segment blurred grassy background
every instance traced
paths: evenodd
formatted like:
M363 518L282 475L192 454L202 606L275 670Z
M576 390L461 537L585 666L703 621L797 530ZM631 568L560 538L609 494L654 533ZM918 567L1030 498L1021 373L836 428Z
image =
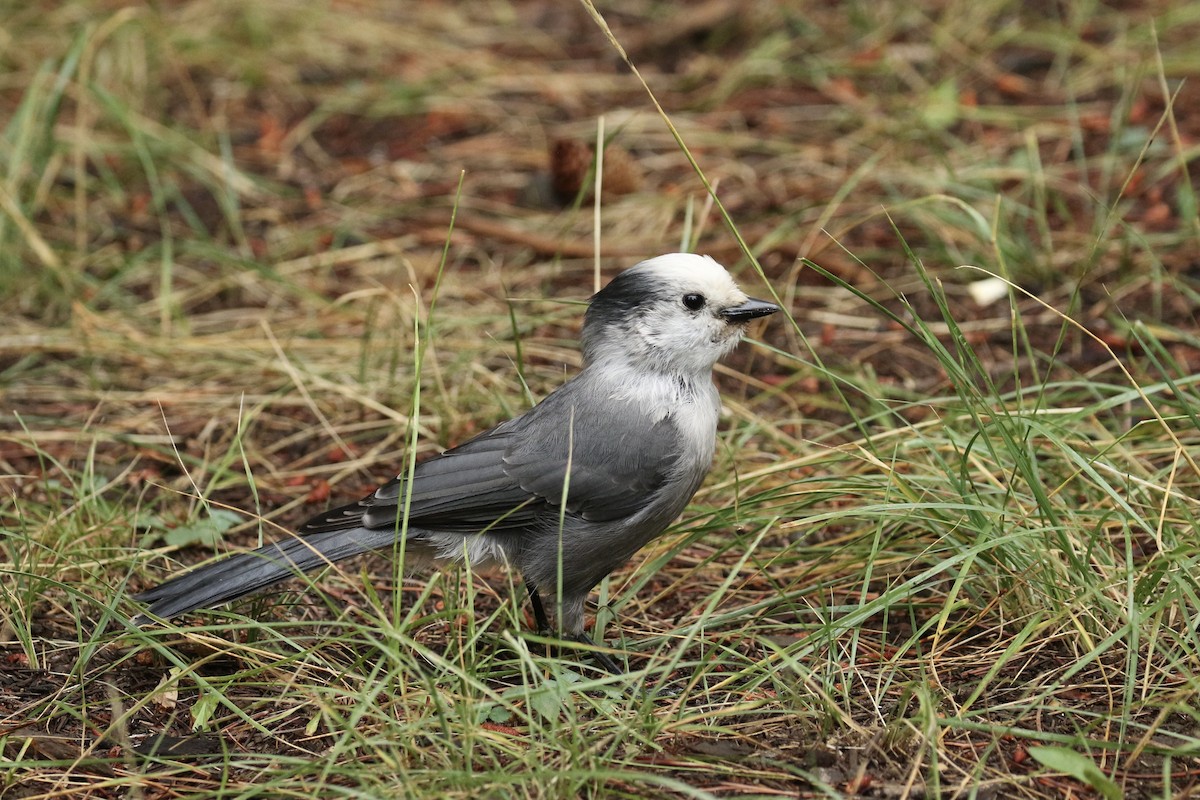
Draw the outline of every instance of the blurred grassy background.
M529 0L485 3L91 2L9 4L0 31L0 574L0 793L7 797L352 796L760 796L1169 797L1191 790L1198 770L1197 509L1200 245L1193 163L1200 152L1200 5L1162 2L1035 6L1003 0L910 3L618 2L598 9L706 176L763 271L753 269L645 90L584 6ZM526 646L527 621L502 576L401 578L381 559L365 559L285 594L137 634L121 626L128 594L189 563L254 542L391 477L415 446L419 458L458 442L542 398L579 364L573 337L594 279L593 146L601 116L607 143L599 221L603 278L642 258L683 247L716 256L752 295L776 292L791 314L764 327L717 374L727 407L714 473L678 527L600 589L598 625L646 684L670 683L678 694L638 694ZM147 756L162 733L174 751Z

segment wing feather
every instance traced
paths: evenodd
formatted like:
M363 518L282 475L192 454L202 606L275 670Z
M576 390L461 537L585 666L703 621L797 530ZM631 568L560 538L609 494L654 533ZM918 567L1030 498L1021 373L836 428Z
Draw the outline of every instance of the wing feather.
M590 521L610 521L629 516L644 508L648 498L671 477L679 450L678 431L669 416L654 421L631 403L623 407L610 400L604 407L604 420L595 419L585 412L595 403L571 403L572 393L554 394L536 408L537 418L530 421L531 434L515 440L503 458L508 472L523 489L557 508L565 497L567 510Z
M540 520L555 519L565 494L567 512L592 521L612 521L631 515L645 506L647 499L669 479L679 447L678 432L670 418L652 420L638 407L615 408L610 401L605 407L605 422L581 413L579 384L571 381L532 410L434 458L418 464L412 476L408 523L411 528L469 534L483 530L516 532L536 526ZM409 487L402 475L356 503L336 508L309 521L300 531L303 535L362 526L374 530L395 527Z

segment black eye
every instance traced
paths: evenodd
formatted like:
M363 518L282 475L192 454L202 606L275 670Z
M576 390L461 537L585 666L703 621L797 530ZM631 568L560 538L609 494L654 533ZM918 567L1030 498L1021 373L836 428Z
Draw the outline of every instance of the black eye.
M683 296L682 301L685 307L693 311L697 311L705 306L706 300L703 295L696 293L688 293Z

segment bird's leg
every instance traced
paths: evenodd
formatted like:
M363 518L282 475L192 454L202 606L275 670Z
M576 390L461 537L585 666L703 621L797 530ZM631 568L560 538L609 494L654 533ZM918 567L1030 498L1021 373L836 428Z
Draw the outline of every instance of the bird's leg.
M525 586L529 596L539 635L553 636L554 634L537 588L526 580ZM589 650L589 654L602 669L611 674L618 675L624 674L624 669L607 653ZM563 639L592 647L596 646L595 642L584 633L580 631L561 635Z
M536 624L538 629L538 633L542 635L552 635L552 630L537 589L534 585L526 581L525 586L529 596Z

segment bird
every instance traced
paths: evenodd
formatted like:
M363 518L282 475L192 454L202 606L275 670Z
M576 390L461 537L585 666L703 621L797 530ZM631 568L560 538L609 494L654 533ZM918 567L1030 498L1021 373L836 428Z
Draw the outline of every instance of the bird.
M723 266L709 256L669 252L626 268L590 298L581 331L582 370L533 407L394 478L364 498L319 514L300 526L294 536L202 566L133 597L146 607L133 621L137 625L231 602L300 573L374 550L392 552L403 535L405 566L462 561L475 568L498 564L521 573L539 631L565 642L594 645L584 632L584 606L591 589L679 518L711 468L721 401L711 375L716 362L740 342L749 322L779 312L777 304L746 296ZM608 654L593 649L592 656L610 673L622 670ZM542 599L555 599L557 630L553 629Z

